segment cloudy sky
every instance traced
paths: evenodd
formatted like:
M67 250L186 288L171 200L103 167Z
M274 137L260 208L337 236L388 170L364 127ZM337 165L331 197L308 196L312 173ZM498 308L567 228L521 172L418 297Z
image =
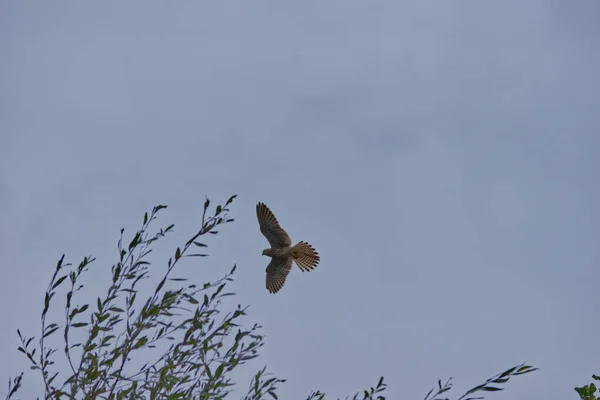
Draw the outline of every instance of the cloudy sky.
M246 389L249 375L264 364L288 382L280 389L281 399L301 399L318 388L337 398L373 384L384 374L390 399L421 399L438 378L454 377L453 396L522 361L539 367L541 371L509 381L506 392L488 397L519 399L576 398L572 387L585 384L598 371L600 196L599 176L600 3L593 0L574 2L542 1L466 2L373 0L116 2L22 2L10 0L0 3L0 304L0 378L3 382L29 366L17 349L16 329L36 335L45 287L62 252L74 263L90 253L99 259L85 290L102 290L115 256L119 228L135 231L144 212L159 203L168 204L161 223L177 223L171 246L185 241L194 230L205 195L219 202L238 194L231 213L237 220L209 240L211 258L189 262L182 273L198 283L219 276L236 263L236 301L250 306L248 322L260 322L268 338L260 359L240 378L240 389ZM267 203L294 241L307 240L323 257L318 269L306 275L294 269L281 293L270 295L264 286L266 240L259 233L254 208L258 200ZM31 399L41 386L30 373L21 397ZM160 268L172 250L166 246L154 260Z

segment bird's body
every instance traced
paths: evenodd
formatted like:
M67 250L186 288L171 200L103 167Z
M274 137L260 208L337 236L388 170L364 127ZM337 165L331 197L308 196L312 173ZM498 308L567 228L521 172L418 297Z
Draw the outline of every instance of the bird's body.
M292 248L290 247L283 247L281 248L272 248L266 249L263 251L263 255L273 258L287 257L291 255L292 255Z
M261 231L272 247L264 250L262 254L271 257L271 261L267 267L266 272L266 286L269 292L274 293L278 292L283 286L294 262L295 262L302 271L309 271L316 267L321 258L311 245L302 241L291 247L291 241L286 231L281 228L276 218L266 205L262 203L258 203L256 207L257 215Z

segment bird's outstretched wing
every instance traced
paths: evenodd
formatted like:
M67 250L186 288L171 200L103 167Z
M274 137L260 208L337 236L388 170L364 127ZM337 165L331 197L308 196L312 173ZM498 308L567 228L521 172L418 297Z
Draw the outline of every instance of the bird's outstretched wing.
M266 269L266 287L269 292L274 294L278 292L282 288L285 283L287 277L292 267L292 257L272 258L269 264Z
M256 207L257 216L261 232L267 239L272 248L287 247L291 246L291 241L286 231L282 229L274 215L268 207L263 203L259 202Z

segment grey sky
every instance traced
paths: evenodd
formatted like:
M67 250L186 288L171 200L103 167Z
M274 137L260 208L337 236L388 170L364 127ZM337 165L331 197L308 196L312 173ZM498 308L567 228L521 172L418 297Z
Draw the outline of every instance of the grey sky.
M251 305L249 322L260 322L269 338L255 369L265 364L286 382L280 398L301 399L317 388L340 397L387 377L390 399L423 397L438 378L455 377L454 395L517 363L528 362L542 370L509 382L507 391L489 398L534 399L575 398L572 388L599 372L598 317L600 194L598 175L600 64L600 2L470 2L321 0L298 2L199 1L189 2L5 2L0 3L0 263L5 278L1 280L0 380L29 367L17 350L16 328L36 335L42 296L57 259L64 252L73 263L92 253L99 261L91 277L102 277L114 260L118 229L136 230L144 212L159 203L170 205L161 222L177 224L171 246L188 239L205 195L218 202L238 193L231 213L237 220L209 242L211 258L187 267L190 278L203 282L220 275L237 262L236 302ZM323 258L318 269L306 275L294 269L284 289L274 297L264 289L265 240L259 233L253 206L260 200L269 205L294 241L307 240ZM164 245L155 260L157 267L172 248ZM243 375L238 384L245 390L249 379ZM22 398L34 396L31 388L23 390ZM26 384L38 381L29 373Z

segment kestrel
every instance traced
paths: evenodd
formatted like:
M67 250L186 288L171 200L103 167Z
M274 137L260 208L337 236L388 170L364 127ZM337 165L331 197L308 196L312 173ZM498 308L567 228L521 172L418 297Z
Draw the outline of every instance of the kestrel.
M282 288L291 269L294 260L302 272L313 270L317 265L320 260L319 255L310 244L302 241L292 247L290 238L286 232L279 224L271 210L264 203L258 203L256 207L257 216L261 232L267 239L272 248L263 250L262 254L272 258L266 269L266 288L271 293L276 293Z

